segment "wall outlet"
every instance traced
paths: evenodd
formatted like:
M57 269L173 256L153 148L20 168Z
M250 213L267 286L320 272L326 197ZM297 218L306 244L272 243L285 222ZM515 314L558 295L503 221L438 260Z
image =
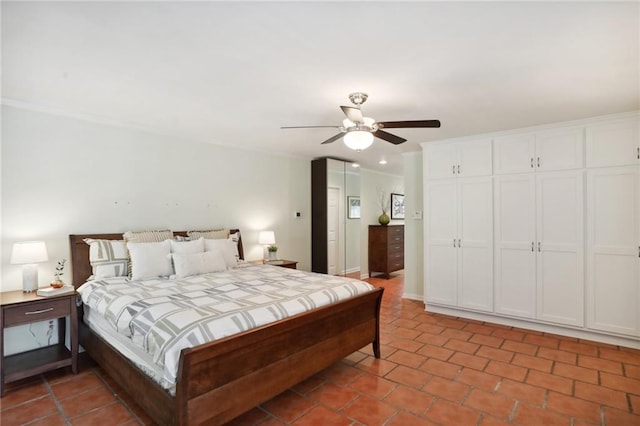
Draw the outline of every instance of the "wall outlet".
M303 218L302 217L302 213L298 211L294 212L294 218L299 219Z

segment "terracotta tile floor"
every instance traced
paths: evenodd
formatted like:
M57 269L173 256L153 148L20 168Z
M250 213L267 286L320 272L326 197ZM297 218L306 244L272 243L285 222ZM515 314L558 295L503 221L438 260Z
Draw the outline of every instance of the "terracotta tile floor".
M372 284L386 287L382 310L382 360L376 360L368 347L236 419L232 425L498 425L502 424L579 426L584 425L640 426L640 351L525 330L425 313L422 303L401 298L403 281L402 274L389 280L371 279ZM24 424L43 425L119 425L152 424L144 412L98 367L85 365L77 376L62 370L11 385L1 401L1 426Z

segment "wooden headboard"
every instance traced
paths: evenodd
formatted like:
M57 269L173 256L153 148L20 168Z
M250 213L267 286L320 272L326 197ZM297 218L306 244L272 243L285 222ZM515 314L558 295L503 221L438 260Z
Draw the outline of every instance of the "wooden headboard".
M86 282L88 278L92 275L92 269L89 260L89 245L84 242L84 239L89 238L98 239L119 240L123 240L123 233L110 233L106 234L75 234L69 235L72 270L72 278L73 286L77 288ZM241 235L238 240L238 250L240 259L244 259L242 240ZM187 236L186 231L174 231L174 236ZM239 229L231 229L229 233L233 234L240 232Z

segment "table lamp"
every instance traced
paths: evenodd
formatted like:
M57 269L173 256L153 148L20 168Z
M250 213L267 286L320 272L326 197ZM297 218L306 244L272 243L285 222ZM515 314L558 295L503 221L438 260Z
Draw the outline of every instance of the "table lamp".
M265 261L268 260L268 246L276 244L275 243L275 235L273 231L260 231L259 234L258 243L264 246L264 250L263 257Z
M22 264L23 278L23 292L31 292L38 289L38 267L37 263L47 261L48 257L46 247L44 241L30 241L24 242L14 243L10 263L13 264Z

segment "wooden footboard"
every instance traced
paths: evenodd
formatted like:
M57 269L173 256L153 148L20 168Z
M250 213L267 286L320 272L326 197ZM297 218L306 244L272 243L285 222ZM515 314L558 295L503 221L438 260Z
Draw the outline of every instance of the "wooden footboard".
M180 362L179 377L186 379L178 381L176 393L179 424L222 424L282 392L370 343L374 344L374 351L379 358L379 309L383 291L381 287L370 293L284 320L279 322L195 348L183 350Z
M133 399L158 423L164 425L217 425L225 423L333 364L348 355L371 343L376 357L380 358L379 316L383 287L372 292L217 341L181 351L175 398L164 390L127 359L83 324L81 328L81 344L95 361L128 392Z

